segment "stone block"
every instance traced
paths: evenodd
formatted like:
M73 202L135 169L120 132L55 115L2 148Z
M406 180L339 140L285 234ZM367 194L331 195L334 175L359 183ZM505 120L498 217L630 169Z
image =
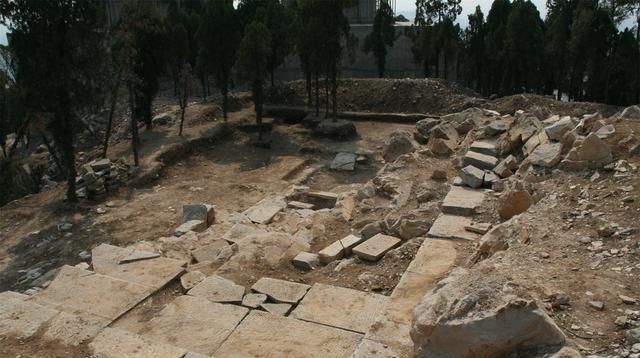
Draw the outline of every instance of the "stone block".
M443 200L441 209L444 214L469 216L475 214L476 208L480 207L484 201L485 193L483 190L479 190L456 186L452 186L449 192Z
M554 123L545 127L544 129L548 137L553 140L557 141L561 141L564 134L569 131L573 130L575 126L574 124L569 116L564 116Z
M377 261L388 251L394 248L400 244L401 240L397 238L379 233L367 240L353 248L353 253L364 260L373 261Z
M483 184L483 180L485 173L481 170L471 165L468 165L459 171L459 176L464 184L472 188L480 188Z
M289 312L291 310L292 306L291 304L281 303L264 303L259 306L262 308L266 311L272 314L280 316L286 316Z
M185 234L190 231L199 232L206 230L207 226L206 227L206 222L201 220L191 220L182 224L175 230L174 235L174 236L179 237Z
M296 255L292 261L293 265L298 268L302 270L313 270L318 266L321 261L318 254L303 251Z
M215 208L213 205L203 204L188 204L183 206L182 224L192 220L199 220L205 222L207 227L211 225L215 222Z
M360 237L353 235L348 235L348 236L340 240L341 243L345 251L345 255L351 255L352 251L353 248L365 240L361 237Z
M471 151L468 151L464 157L463 162L463 166L471 165L476 167L480 169L491 170L498 164L498 159L492 156Z
M459 239L470 240L474 241L479 239L480 235L466 231L465 227L471 224L471 218L467 217L444 214L440 214L431 227L428 234L429 236L438 238Z
M552 167L556 165L561 159L562 147L562 143L547 143L538 146L527 158L531 164L544 167Z
M272 221L276 214L282 210L286 205L283 200L277 199L271 199L267 198L262 200L252 207L246 210L244 213L252 222L259 224L268 224Z
M341 242L341 240L337 240L331 244L320 251L319 254L320 262L325 265L333 261L340 259L344 256L344 252L345 250Z
M249 293L244 296L242 303L243 306L255 309L259 308L261 304L265 303L267 300L267 295L263 294L253 293Z
M496 157L498 154L498 148L495 142L483 141L475 141L470 145L469 150L479 153Z
M330 167L333 170L347 171L351 171L355 170L355 166L357 157L355 153L345 152L339 152L335 157Z

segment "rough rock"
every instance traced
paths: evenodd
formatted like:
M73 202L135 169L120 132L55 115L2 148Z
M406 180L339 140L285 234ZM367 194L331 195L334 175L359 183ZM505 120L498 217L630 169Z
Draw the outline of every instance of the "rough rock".
M464 184L472 188L479 188L483 185L484 171L481 170L471 165L469 165L460 170L459 175L462 180Z
M544 167L552 167L556 165L561 159L562 147L562 143L547 143L539 146L529 155L528 159L531 164Z
M640 106L634 105L626 108L622 111L618 117L622 119L640 119Z
M202 272L198 271L190 271L180 277L181 284L183 288L183 289L188 290L194 287L205 279L206 277Z
M165 113L159 114L154 117L153 116L152 122L154 126L162 125L166 125L170 123L173 119L173 117L169 112Z
M489 155L494 157L498 155L498 147L495 142L483 141L477 140L479 141L475 141L470 145L469 150L479 153Z
M481 357L508 356L524 350L560 346L565 343L565 336L559 328L532 299L503 293L503 289L508 283L508 278L498 273L492 272L492 267L479 267L471 273L463 269L456 269L423 298L422 302L416 307L411 332L416 357Z
M337 240L323 249L318 253L319 257L321 263L325 264L325 265L331 262L343 258L345 250L341 242L341 240Z
M314 135L322 137L326 137L339 140L343 140L351 138L356 136L357 132L355 126L352 121L348 120L339 119L335 121L331 119L324 119L317 125L313 131Z
M570 117L566 116L561 118L556 122L544 128L546 133L550 139L557 141L561 141L564 134L569 131L573 130L575 126Z
M368 224L363 227L360 232L361 237L365 240L370 238L377 234L382 232L381 222L376 221Z
M201 297L213 302L228 303L241 303L246 289L242 286L238 285L232 281L217 275L212 276L208 277L198 284L187 293L191 296Z
M533 203L533 199L529 193L525 190L511 190L511 189L502 193L498 201L498 211L499 215L503 218L510 218L521 213L526 211Z
M291 304L281 303L264 303L259 306L262 308L266 311L272 314L280 316L286 316L289 312L291 310L292 306Z
M458 139L458 134L455 128L451 124L445 123L440 123L432 128L430 132L430 138L438 138L452 141L453 143L457 143Z
M416 128L417 132L415 136L416 140L422 143L422 144L426 144L429 138L431 129L437 125L438 125L440 121L436 119L430 118L426 118L416 122Z
M215 208L213 205L205 204L188 204L183 206L182 224L192 220L198 220L206 222L207 227L211 225L215 222Z
M491 136L495 136L505 132L509 129L511 123L510 121L502 120L496 120L486 126L484 130L487 135Z
M201 220L191 220L182 224L175 230L174 235L174 236L179 237L185 234L190 231L198 232L202 232L203 231L207 228L206 226L206 222L205 222Z
M383 152L383 157L386 162L392 162L401 155L415 151L418 147L418 143L415 143L409 132L404 130L395 130L391 134L389 139L385 145Z
M355 153L347 152L340 152L336 154L336 155L330 167L332 170L351 171L355 170L355 166L357 157Z
M578 157L578 160L586 161L595 162L603 164L607 164L613 161L612 153L610 148L603 140L598 137L596 133L592 133L586 137L579 147L576 148Z
M244 296L242 303L243 306L255 309L267 301L267 295L263 294L255 293L249 293Z
M403 219L400 224L399 229L399 236L403 239L407 240L413 238L422 236L428 232L430 225L427 221L423 220L417 220Z
M454 152L456 146L454 141L438 138L434 138L429 139L429 148L432 153L442 155L448 155Z

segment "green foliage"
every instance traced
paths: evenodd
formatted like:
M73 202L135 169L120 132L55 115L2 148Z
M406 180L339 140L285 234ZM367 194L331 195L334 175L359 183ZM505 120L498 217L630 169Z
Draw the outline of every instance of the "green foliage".
M371 34L366 37L364 47L365 52L372 51L376 60L379 77L384 77L387 51L387 47L392 47L396 38L394 26L393 10L386 1L381 1L380 6L376 13Z
M198 60L200 69L204 71L215 75L216 83L222 94L223 98L223 111L225 120L227 119L228 105L228 94L231 77L231 70L236 60L237 50L241 37L241 23L237 11L234 9L232 0L210 0L205 3L202 14L201 23L198 33L200 48Z
M485 56L485 22L484 15L481 10L480 6L476 6L475 13L468 15L468 27L465 29L463 37L463 51L461 55L463 64L462 75L466 85L473 88L482 93L484 90L483 85L486 80L485 69L486 65Z
M237 68L239 76L251 84L252 92L255 108L256 118L259 128L259 139L262 139L262 112L263 90L265 78L269 70L268 57L272 50L271 48L272 38L270 33L266 26L260 22L254 21L245 28L245 34L239 46Z

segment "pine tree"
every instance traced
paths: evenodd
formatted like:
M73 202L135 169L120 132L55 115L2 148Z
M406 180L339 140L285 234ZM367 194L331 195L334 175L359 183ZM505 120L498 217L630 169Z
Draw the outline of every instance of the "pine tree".
M394 23L393 12L387 1L381 1L380 6L376 13L374 20L372 31L365 39L364 50L366 52L373 52L376 61L379 77L384 77L387 51L387 47L392 47L396 38Z

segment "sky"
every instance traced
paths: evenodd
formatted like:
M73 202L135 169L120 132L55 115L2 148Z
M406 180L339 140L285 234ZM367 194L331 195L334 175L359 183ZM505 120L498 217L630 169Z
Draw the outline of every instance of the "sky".
M477 5L480 5L482 11L486 17L491 7L493 0L461 0L462 12L460 16L458 16L457 20L463 28L468 24L467 15L474 12ZM396 0L396 13L402 13L406 16L412 19L415 15L415 0ZM537 7L543 20L546 15L546 0L532 0L532 2Z

